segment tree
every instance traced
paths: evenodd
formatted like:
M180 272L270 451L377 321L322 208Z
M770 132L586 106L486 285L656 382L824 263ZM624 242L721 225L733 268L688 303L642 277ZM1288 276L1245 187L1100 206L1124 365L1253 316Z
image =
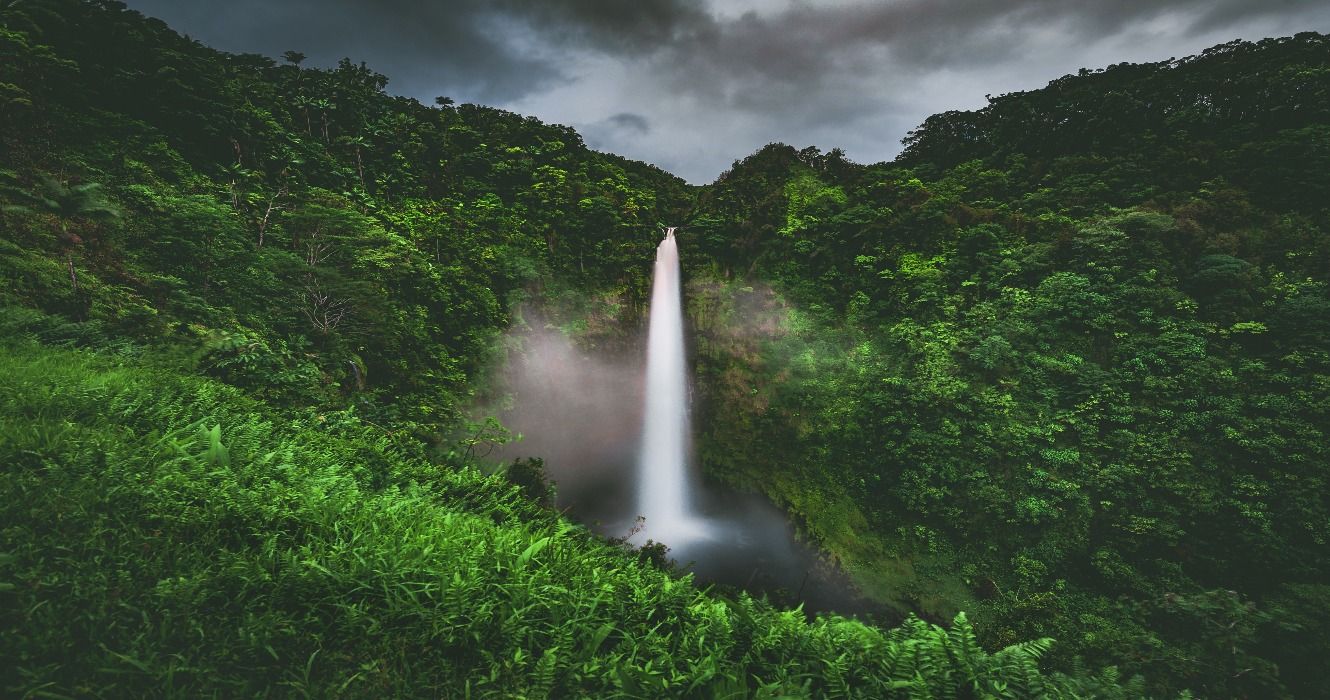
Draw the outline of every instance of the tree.
M356 158L356 164L357 172L362 190L366 190L366 184L363 164L362 149L367 148L372 144L364 137L357 135L346 135L338 137L337 142L343 145L352 147Z
M50 176L43 176L36 191L29 192L19 192L21 204L7 206L4 210L12 212L30 212L54 218L58 230L57 241L65 256L73 290L77 292L80 288L73 253L83 242L83 238L70 227L79 223L95 225L120 218L121 211L108 200L100 183L87 183L69 186Z

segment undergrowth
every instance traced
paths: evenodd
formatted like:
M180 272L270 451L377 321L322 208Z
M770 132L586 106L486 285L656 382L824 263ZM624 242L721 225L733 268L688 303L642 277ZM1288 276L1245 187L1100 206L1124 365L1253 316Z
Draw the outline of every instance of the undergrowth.
M44 345L28 336L6 340L0 358L0 534L0 678L9 697L997 697L1132 694L1111 676L1092 679L1040 674L1037 660L1052 642L1031 641L990 654L979 648L963 615L949 631L914 619L888 632L834 615L808 622L800 611L778 610L745 595L729 600L701 590L688 578L657 570L523 497L518 486L472 469L447 469L401 453L381 430L347 419L283 417L231 387L119 352Z

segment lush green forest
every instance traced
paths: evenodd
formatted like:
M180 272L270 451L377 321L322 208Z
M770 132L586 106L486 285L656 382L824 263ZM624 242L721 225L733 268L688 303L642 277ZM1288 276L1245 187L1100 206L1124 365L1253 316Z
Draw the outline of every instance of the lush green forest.
M1042 90L996 97L980 112L937 114L910 135L897 162L863 166L831 153L772 144L701 189L654 167L589 149L574 130L487 107L391 96L386 77L348 59L331 70L212 50L110 0L54 0L0 6L0 481L0 684L13 697L533 697L1311 697L1330 694L1319 665L1330 645L1330 513L1325 500L1330 396L1330 190L1330 39L1317 35L1220 46L1194 58L1070 75ZM681 223L699 398L699 456L710 477L770 495L875 599L911 616L892 630L830 614L811 619L741 592L704 589L649 551L599 539L555 511L537 460L496 467L476 457L506 431L472 409L499 357L498 339L534 306L576 332L591 315L628 335L641 324L659 225Z
M1079 658L1143 673L1161 692L1189 688L1205 697L1330 696L1319 662L1330 647L1330 510L1327 506L1330 414L1330 216L1324 178L1330 147L1330 38L1311 34L1286 39L1227 44L1181 61L1082 72L1037 91L995 97L983 111L933 116L907 139L897 162L860 167L837 154L773 145L743 161L702 193L688 229L705 254L694 256L692 305L706 415L700 435L706 468L715 476L764 490L789 508L875 594L939 618L965 609L985 644L1005 644L1035 633L1055 636L1058 665Z

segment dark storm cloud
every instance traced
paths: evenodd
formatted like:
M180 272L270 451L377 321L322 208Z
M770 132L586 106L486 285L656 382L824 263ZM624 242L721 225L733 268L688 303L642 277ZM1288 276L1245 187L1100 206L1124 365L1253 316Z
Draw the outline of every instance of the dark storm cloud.
M1117 35L1165 16L1178 17L1186 33L1238 26L1254 18L1293 14L1325 7L1324 0L1293 0L1254 2L1247 0L1124 0L1112 2L1081 0L1028 0L1012 2L975 2L971 0L906 0L894 2L865 2L824 6L803 2L766 14L751 12L693 33L667 47L665 65L670 65L686 85L709 73L714 80L741 79L814 86L831 73L845 71L865 73L883 69L981 69L1029 52L1031 39L1073 44ZM1078 66L1072 53L1065 72L1073 72Z
M651 128L649 120L644 116L639 114L623 112L613 115L606 120L611 127L617 128L623 130L636 132L640 134L645 134L650 132Z
M330 65L345 55L391 77L390 90L429 101L435 94L492 104L583 128L592 143L671 168L693 181L708 180L734 159L772 140L845 148L854 159L871 160L893 157L901 137L934 111L982 106L983 95L1035 88L1079 68L1180 57L1222 41L1330 29L1330 4L1320 0L733 0L284 0L129 0L129 4L221 49L278 55L288 48L307 53L311 64Z
M1193 33L1235 26L1254 16L1295 16L1311 10L1320 10L1323 14L1327 5L1321 0L1263 0L1256 2L1245 0L1224 0L1210 3L1197 3L1199 15L1191 28ZM1244 37L1253 40L1260 37Z
M612 52L633 55L649 53L674 42L694 35L711 27L715 21L701 0L525 0L503 0L498 4L512 15L529 23L549 40L568 45L581 45Z
M770 140L846 147L851 156L865 161L891 158L899 149L899 139L934 111L983 106L982 95L1037 88L1060 75L1123 61L1153 61L1197 52L1211 43L1238 38L1258 39L1271 33L1330 29L1330 3L1307 0L1252 2L1248 0L1019 0L1011 2L976 2L972 0L898 0L894 2L794 2L718 19L661 48L650 58L649 71L676 99L684 94L726 116L750 121L748 151Z
M523 47L522 26L505 26L504 15L493 13L482 0L454 2L322 0L233 0L229 1L129 0L131 8L163 19L175 28L217 48L277 56L288 49L307 54L310 65L330 66L344 56L368 62L373 69L388 76L394 91L428 100L435 95L458 96L468 101L504 102L568 79L556 63L529 54Z
M643 0L637 3L612 0L450 0L444 3L415 0L234 0L228 1L128 0L132 8L167 21L176 28L218 48L276 56L289 49L305 53L313 64L330 65L343 57L368 61L375 70L389 76L395 91L425 99L450 92L468 101L505 102L566 79L557 59L532 54L532 44L537 41L562 47L574 46L623 54L649 53L707 23L708 17L699 0Z

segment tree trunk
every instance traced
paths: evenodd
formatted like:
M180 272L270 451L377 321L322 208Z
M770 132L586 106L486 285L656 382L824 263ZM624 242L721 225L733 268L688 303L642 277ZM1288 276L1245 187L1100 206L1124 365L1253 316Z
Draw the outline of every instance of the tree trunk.
M365 180L360 146L358 144L355 146L355 150L357 161L357 166L360 182L362 186L362 190L366 190Z
M213 240L213 235L209 234L204 236L204 250L203 273L204 276L202 294L202 298L206 303L210 295Z
M80 289L75 264L72 255L72 251L67 251L66 253L68 270L70 277L73 291L78 292Z
M67 223L61 220L59 224L61 232L61 245L65 247L67 267L71 281L71 285L74 292L78 292L80 288L78 280L76 268L73 258L69 232Z
M265 233L270 221L271 216L278 205L279 198L283 196L288 191L285 185L271 196L266 209L262 217L257 223L258 235L258 247L263 248Z

